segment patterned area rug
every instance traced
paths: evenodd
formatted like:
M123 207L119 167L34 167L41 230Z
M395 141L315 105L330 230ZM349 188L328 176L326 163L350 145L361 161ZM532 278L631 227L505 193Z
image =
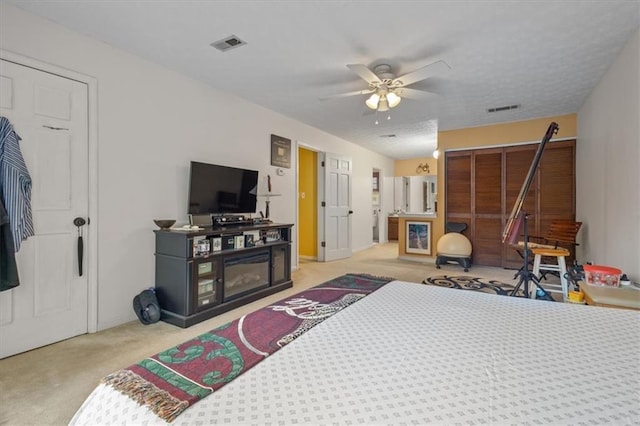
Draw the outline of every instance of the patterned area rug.
M181 344L154 355L129 367L106 376L102 382L144 405L165 421L170 422L189 406L218 389L321 322L353 303L380 288L393 279L361 274L346 274L283 299L270 306L260 309Z
M425 284L458 289L478 291L488 293L502 295L510 295L514 288L513 285L503 283L496 280L491 280L483 278L464 276L433 276L425 279L422 283Z

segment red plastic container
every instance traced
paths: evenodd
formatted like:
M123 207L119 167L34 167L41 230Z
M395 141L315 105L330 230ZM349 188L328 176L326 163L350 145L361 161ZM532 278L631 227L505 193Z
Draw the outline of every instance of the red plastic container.
M622 271L619 269L607 266L597 265L584 265L585 282L590 285L617 287L619 286L620 278Z

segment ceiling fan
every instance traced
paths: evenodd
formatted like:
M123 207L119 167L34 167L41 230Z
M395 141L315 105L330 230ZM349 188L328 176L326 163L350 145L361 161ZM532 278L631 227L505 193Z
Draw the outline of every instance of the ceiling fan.
M398 105L403 98L416 99L423 99L429 96L427 92L406 87L415 83L426 79L451 68L444 60L439 60L400 77L396 77L389 64L382 64L376 65L371 71L367 66L360 64L350 64L346 66L354 72L369 84L369 88L364 90L350 92L319 98L323 100L359 95L370 94L372 95L364 102L370 109L383 112Z

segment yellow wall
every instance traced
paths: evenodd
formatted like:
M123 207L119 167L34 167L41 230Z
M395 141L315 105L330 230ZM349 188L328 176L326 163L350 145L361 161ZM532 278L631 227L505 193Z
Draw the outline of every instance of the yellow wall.
M406 160L396 160L394 163L394 176L404 176L427 175L436 175L438 167L437 160L432 157L426 157L422 158L417 158ZM426 162L429 167L429 173L417 173L416 169L420 164L424 164Z
M560 116L525 121L448 131L442 131L438 133L438 149L442 152L449 149L464 148L469 148L481 146L512 144L522 142L539 142L544 135L550 123L554 120L559 126L559 130L553 139L568 138L574 138L576 134L576 114L571 114ZM440 156L439 166L443 165L444 156Z
M437 218L433 223L433 241L436 245L438 240L444 233L444 226L445 218L444 213L445 175L445 151L455 149L514 144L525 142L540 142L545 134L551 122L555 121L559 126L558 132L552 139L576 138L577 118L575 114L543 118L525 121L438 132L438 148L441 154L437 162L438 180L438 191L437 195L438 207Z
M299 255L306 257L317 258L317 153L303 148L298 148L298 164L299 168L298 175L299 192L298 197L299 208L298 219L298 236L299 240L298 245Z

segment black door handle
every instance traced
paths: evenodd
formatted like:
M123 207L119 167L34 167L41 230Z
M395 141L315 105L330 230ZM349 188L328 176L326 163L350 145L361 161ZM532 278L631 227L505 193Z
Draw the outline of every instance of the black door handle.
M73 222L78 229L77 251L79 276L83 276L83 244L82 227L87 223L85 219L81 217L76 217Z
M83 276L83 237L80 235L78 238L77 246L78 256L78 260L79 276Z
M348 214L353 214L353 212L354 211L350 210L349 209Z

